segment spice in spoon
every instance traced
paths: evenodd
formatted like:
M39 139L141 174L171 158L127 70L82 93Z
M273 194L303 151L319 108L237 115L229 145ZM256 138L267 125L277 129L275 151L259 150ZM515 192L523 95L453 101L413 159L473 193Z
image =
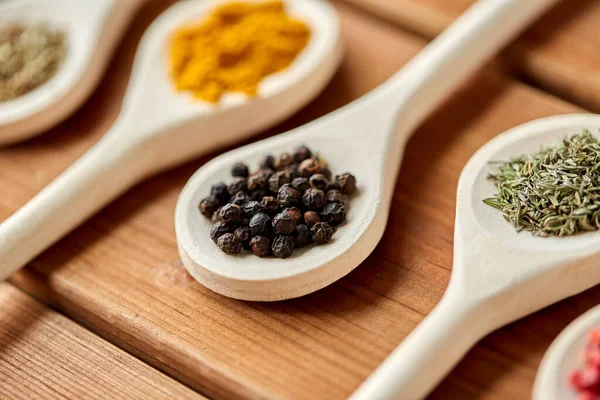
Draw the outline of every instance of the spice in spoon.
M524 230L541 237L555 236L564 237L584 232L600 230L600 142L587 129L554 146L542 149L534 154L521 156L500 164L498 173L489 177L496 182L497 195L484 200L485 203L501 211L506 219L519 231Z
M600 329L596 328L590 332L588 341L584 349L583 359L585 363L582 367L572 371L569 377L569 382L571 387L577 394L579 400L594 400L600 398Z
M209 233L210 238L227 254L236 254L247 248L259 257L273 256L279 258L286 258L292 255L295 248L305 247L312 243L325 244L331 240L336 228L345 222L347 197L353 195L357 189L355 177L347 172L334 178L322 159L315 157L307 147L302 146L292 153L281 153L277 157L267 156L260 162L261 168L250 175L247 165L237 162L232 168L233 181L228 185L223 182L216 183L212 186L210 195L200 201L199 206L200 213L213 221L213 226Z
M26 94L45 83L56 74L66 56L65 34L49 26L41 24L31 25L16 23L0 26L0 102L11 100Z
M180 27L174 34L171 41L170 58L170 72L177 90L192 92L196 98L210 102L218 102L225 92L240 92L250 96L256 96L259 83L266 77L288 67L309 42L310 30L304 23L287 15L283 1L269 1L259 3L232 2L216 8L209 16L199 23Z

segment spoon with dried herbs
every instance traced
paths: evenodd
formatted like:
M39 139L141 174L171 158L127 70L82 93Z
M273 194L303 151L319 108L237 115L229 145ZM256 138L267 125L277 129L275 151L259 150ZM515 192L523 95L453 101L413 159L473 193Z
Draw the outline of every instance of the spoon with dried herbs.
M70 0L24 0L0 2L0 145L12 144L27 139L48 129L70 116L89 96L101 78L113 52L143 0L96 0L92 1Z
M476 342L493 330L569 296L574 295L600 283L599 189L600 175L600 115L579 114L550 117L533 121L514 128L500 135L481 148L466 165L461 175L458 188L454 243L454 260L450 282L443 298L436 307L383 363L359 390L354 398L392 399L391 393L400 394L399 399L420 399L436 385Z

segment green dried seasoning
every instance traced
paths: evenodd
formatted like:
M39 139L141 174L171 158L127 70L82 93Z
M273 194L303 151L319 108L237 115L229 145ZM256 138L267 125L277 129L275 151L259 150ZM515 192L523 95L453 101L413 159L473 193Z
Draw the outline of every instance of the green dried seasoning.
M66 54L65 37L63 33L45 25L28 25L13 23L8 25L0 26L0 102L14 99L27 93L47 82L58 70Z
M488 205L500 210L505 218L519 231L526 230L539 237L557 236L562 237L584 232L600 230L600 142L587 129L581 133L573 135L555 146L543 148L535 154L519 156L508 162L499 163L499 173L488 176L496 183L497 194L493 197L482 200Z

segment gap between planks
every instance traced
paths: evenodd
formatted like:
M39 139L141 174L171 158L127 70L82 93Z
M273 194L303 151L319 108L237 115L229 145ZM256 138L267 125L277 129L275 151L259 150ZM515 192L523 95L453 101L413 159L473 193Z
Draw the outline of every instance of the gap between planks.
M49 399L79 398L150 399L195 399L200 400L205 398L78 325L66 317L50 309L9 283L0 283L0 397L15 399L44 398Z

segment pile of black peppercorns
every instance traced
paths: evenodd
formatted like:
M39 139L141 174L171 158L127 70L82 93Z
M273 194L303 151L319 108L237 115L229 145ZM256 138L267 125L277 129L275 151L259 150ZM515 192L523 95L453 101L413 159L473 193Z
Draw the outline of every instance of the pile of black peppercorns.
M356 192L356 178L348 173L336 176L334 181L326 164L305 146L300 146L292 153L282 153L276 157L268 155L261 161L259 170L252 174L244 163L236 163L232 169L233 180L228 186L223 182L218 182L212 186L210 195L202 200L199 205L200 212L205 216L212 219L213 226L210 232L211 239L227 254L237 254L244 248L252 251L259 257L274 256L280 258L287 258L292 254L295 247L303 247L311 243L322 244L329 242L334 232L334 228L346 220L345 204L347 196Z

